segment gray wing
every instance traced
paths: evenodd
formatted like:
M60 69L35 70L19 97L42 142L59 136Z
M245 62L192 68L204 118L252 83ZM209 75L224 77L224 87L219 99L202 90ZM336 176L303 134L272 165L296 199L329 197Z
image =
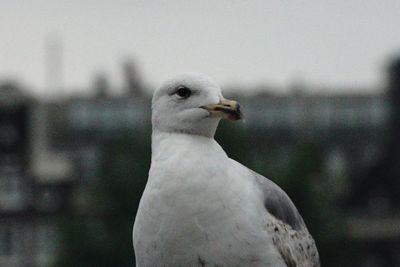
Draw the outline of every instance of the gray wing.
M288 267L311 267L319 267L320 264L318 252L314 241L312 237L309 233L303 220L297 209L286 193L278 186L268 179L250 170L253 174L263 193L265 209L275 218L266 224L267 230L271 233L274 244Z

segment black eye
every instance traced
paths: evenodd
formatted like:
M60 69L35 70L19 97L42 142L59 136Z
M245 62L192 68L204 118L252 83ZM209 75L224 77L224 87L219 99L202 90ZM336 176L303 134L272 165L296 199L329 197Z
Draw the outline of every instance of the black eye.
M183 86L179 86L176 92L176 93L179 97L185 99L189 98L192 92L191 91L189 88Z

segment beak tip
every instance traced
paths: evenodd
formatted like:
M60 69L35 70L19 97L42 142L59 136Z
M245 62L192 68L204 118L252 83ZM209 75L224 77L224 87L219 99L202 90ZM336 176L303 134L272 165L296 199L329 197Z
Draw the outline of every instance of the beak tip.
M215 104L203 106L200 107L210 112L210 117L218 117L230 120L234 120L234 121L243 119L243 114L241 109L241 105L236 101L229 100L222 98L219 104Z
M238 102L237 104L236 111L238 120L243 119L243 115L242 111L241 106Z

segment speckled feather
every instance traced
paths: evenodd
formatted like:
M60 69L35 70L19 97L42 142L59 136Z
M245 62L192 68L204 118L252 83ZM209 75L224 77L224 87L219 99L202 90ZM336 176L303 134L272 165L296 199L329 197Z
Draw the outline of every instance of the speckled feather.
M308 232L306 228L295 230L289 225L284 223L278 219L276 220L272 220L267 223L267 231L271 234L274 244L288 267L319 267L320 265L319 257L317 249L314 241L312 237Z
M318 251L313 238L309 233L303 220L297 209L285 192L278 186L268 179L251 170L248 170L252 172L259 185L263 192L264 201L266 209L273 217L266 218L266 229L272 237L274 244L288 267L319 267L320 263Z

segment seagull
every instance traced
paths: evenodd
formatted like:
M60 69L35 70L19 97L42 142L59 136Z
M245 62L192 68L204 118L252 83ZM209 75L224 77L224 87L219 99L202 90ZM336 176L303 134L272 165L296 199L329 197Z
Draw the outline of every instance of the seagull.
M221 89L212 79L202 74L189 73L180 75L166 82L154 92L152 103L152 154L148 180L139 205L133 229L133 244L136 257L136 267L185 267L192 266L223 267L263 266L286 267L320 267L319 255L314 241L297 209L285 192L273 182L230 158L213 138L220 119L240 120L243 116L238 102L226 99L222 96Z

